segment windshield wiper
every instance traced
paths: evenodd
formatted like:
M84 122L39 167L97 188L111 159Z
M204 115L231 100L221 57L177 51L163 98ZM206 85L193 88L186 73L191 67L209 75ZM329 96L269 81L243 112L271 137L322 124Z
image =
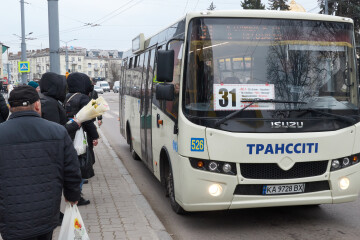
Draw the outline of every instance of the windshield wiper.
M307 104L307 102L293 101L289 101L273 99L254 99L251 101L248 100L240 102L249 102L249 104L244 107L243 108L232 113L219 120L215 122L215 127L217 127L219 126L228 120L232 118L240 113L246 109L251 106L255 103L284 103L303 104Z
M351 117L344 116L336 114L329 113L314 109L310 108L306 109L301 109L301 108L298 110L304 110L308 112L311 112L318 113L325 116L334 117L338 119L349 123L354 124L358 121L357 120Z

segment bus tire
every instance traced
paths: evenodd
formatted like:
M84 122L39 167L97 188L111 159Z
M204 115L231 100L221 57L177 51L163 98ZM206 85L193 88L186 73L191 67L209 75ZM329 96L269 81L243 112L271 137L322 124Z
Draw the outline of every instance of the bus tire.
M136 152L135 151L133 147L131 132L129 129L129 135L128 133L129 139L129 149L131 153L133 159L136 160L140 160L140 158Z
M170 201L171 206L174 212L178 214L184 214L185 212L185 210L176 202L175 197L174 184L173 179L173 175L171 166L169 166L169 170L167 178L167 183L166 188L167 186L167 191Z

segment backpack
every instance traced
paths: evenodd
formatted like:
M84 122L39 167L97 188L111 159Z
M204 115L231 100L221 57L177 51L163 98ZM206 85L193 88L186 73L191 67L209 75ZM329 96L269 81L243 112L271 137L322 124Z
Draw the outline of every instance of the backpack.
M65 107L66 115L68 119L72 118L79 112L81 108L80 103L81 98L83 94L79 93L74 93L76 94L68 94L65 101Z

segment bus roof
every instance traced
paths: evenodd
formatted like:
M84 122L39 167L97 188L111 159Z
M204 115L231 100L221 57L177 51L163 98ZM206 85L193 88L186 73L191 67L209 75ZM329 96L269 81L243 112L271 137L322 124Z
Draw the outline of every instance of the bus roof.
M340 22L349 23L353 24L353 20L350 18L338 16L327 15L302 12L282 11L266 10L217 10L215 11L204 11L190 12L180 19L178 21L174 22L167 27L162 29L153 35L145 39L145 42L149 43L150 39L179 22L186 19L186 25L192 18L205 17L219 17L242 18L257 18L280 19L307 20L319 21L323 21ZM125 51L123 57L125 57L133 55L132 50L130 49Z
M187 19L198 17L230 17L253 18L263 18L286 19L309 20L327 21L338 22L342 22L353 23L353 19L342 17L329 15L299 12L285 11L261 10L223 10L221 11L211 11L193 12L189 12L186 16Z

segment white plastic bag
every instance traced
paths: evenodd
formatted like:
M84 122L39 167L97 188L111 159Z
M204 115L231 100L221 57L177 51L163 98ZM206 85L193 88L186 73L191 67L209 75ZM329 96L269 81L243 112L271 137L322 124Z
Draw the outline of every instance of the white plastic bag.
M90 240L90 239L88 235L83 221L79 211L76 205L71 206L71 204L67 202L66 206L63 220L62 225L60 231L58 240Z
M86 153L87 141L85 133L81 127L76 133L75 135L74 142L74 147L76 150L78 155L82 155L82 154Z

